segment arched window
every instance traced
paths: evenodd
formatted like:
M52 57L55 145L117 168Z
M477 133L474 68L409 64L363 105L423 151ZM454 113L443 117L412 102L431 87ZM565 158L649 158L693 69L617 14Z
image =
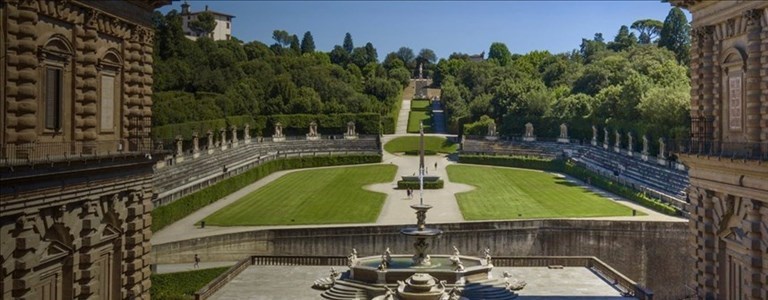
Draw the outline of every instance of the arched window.
M99 61L100 91L100 100L98 105L99 117L99 131L102 133L114 133L119 134L117 127L119 124L119 118L114 117L119 113L120 105L120 72L122 64L122 60L117 51L113 49L109 49Z
M739 133L743 131L744 107L743 103L744 99L743 95L744 91L743 86L744 82L743 77L745 70L746 56L742 50L734 47L725 50L721 56L721 63L723 83L724 91L723 89L724 100L722 104L724 125L723 132L730 136L729 132L737 135L730 137L738 139Z
M65 71L70 62L74 52L70 43L62 35L54 35L39 49L39 53L42 66L42 93L41 114L42 124L45 131L59 132L63 126L64 114L64 99L68 96L65 92Z

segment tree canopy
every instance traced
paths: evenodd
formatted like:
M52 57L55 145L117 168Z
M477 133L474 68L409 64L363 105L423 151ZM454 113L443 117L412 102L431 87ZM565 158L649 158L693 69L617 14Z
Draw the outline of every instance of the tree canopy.
M666 48L675 53L678 61L687 65L689 61L690 35L690 25L685 15L681 9L677 7L673 7L670 11L665 20L662 28L660 32L659 42L659 46Z
M197 15L195 20L189 22L189 27L196 32L204 36L210 35L214 30L216 26L216 22L213 14L207 11L205 11L198 14Z

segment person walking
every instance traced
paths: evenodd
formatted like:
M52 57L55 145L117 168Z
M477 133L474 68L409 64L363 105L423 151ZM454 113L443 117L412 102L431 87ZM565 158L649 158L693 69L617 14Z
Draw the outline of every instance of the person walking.
M436 168L437 170L438 164L436 161L434 165L436 171Z
M197 269L199 268L200 259L198 255L196 253L194 256L194 268Z

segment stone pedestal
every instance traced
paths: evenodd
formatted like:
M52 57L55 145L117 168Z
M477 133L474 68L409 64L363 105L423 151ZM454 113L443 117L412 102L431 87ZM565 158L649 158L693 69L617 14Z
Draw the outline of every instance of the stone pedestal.
M174 163L179 163L184 161L184 159L183 155L179 155L181 156L176 156L174 159Z
M632 151L628 151L627 150L626 155L630 157L634 157L634 152Z
M306 136L306 140L314 141L322 139L321 138L321 136L319 135L312 136L308 135Z
M570 141L568 138L558 138L557 141L558 143L562 143L566 144L571 142Z
M643 154L642 153L641 158L643 161L648 161L649 158L647 154Z
M275 142L280 142L285 141L285 136L281 135L279 136L272 136L272 141Z
M345 134L344 137L344 139L350 140L354 140L358 139L358 135L356 134L352 135L348 134Z
M608 144L605 144L604 142L603 147L605 150L608 150L609 148Z
M618 147L614 146L614 149L613 147L614 152L619 153L621 152L621 149Z
M534 136L531 136L527 137L523 137L523 141L528 142L534 142L536 141L536 137Z
M498 136L485 136L485 140L494 141L498 140Z
M591 142L592 147L593 146L597 146L597 140L593 139Z
M666 166L667 164L667 160L663 158L657 158L657 163L660 165Z

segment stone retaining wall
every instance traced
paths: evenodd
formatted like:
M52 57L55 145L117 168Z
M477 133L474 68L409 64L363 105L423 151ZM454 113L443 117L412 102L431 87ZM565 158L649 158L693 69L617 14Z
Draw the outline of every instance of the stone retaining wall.
M494 256L596 256L630 278L650 288L662 299L681 294L690 277L693 263L688 255L688 231L686 222L654 222L579 220L531 220L520 221L438 224L434 226L446 231L442 237L435 241L433 253L451 253L453 244L465 255L479 255L481 250L487 247L491 249ZM247 255L347 255L354 246L361 256L380 255L387 246L394 253L412 253L411 241L398 234L400 226L366 226L362 227L343 227L261 230L221 235L164 244L154 246L152 255L156 264L191 262L195 252L205 261L238 260Z

